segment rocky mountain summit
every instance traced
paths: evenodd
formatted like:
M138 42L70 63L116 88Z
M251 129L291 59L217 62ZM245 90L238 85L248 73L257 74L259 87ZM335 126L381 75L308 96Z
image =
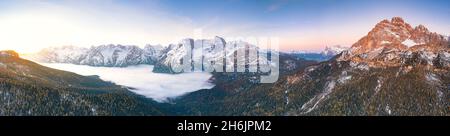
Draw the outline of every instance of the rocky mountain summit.
M431 66L444 67L450 67L449 62L450 56L449 52L450 44L448 39L444 36L428 30L425 26L421 25L413 28L400 17L395 17L390 20L384 20L380 22L364 37L354 44L352 45L351 49L344 51L342 55L338 57L338 61L345 61L350 60L354 63L373 66L395 66L404 65L411 62L427 64Z
M234 105L230 107L212 107L202 106L204 110L193 110L192 113L199 113L211 115L221 114L232 115L355 115L401 115L405 116L420 115L450 115L449 107L450 89L449 43L448 38L428 30L422 25L413 28L401 18L395 17L390 20L384 20L379 23L365 36L358 41L349 49L344 51L328 61L310 65L280 77L276 83L256 85L242 89L238 85L235 90L239 94L226 94L228 91L212 90L204 90L181 98L182 105L190 105L196 109L200 105L212 103L218 105ZM206 110L211 108L215 110Z

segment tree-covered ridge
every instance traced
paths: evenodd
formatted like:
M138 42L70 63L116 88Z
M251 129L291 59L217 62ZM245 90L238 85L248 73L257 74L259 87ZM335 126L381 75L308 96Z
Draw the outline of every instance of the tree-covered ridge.
M82 76L72 73L48 68L27 60L22 59L13 52L2 52L0 59L0 115L84 115L82 116L91 115L165 115L158 107L158 103L130 92L124 87L116 85L110 82L101 81L97 76Z

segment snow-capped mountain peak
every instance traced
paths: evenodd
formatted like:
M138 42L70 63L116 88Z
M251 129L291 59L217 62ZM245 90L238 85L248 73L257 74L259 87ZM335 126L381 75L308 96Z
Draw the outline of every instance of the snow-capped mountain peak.
M137 46L131 45L109 44L107 45L93 46L89 48L80 47L72 46L68 46L52 47L46 48L35 54L28 56L29 59L39 61L37 62L56 63L69 63L74 64L95 66L116 67L123 67L131 65L146 64L154 64L157 60L161 54L162 46L155 46L147 45L143 50Z
M244 50L243 52L247 51L251 49L258 49L258 47L249 43L240 40L234 41L225 41L225 39L217 36L212 39L190 39L190 38L182 40L180 44L173 44L168 47L154 68L154 72L175 73L179 73L171 70L172 67L182 67L170 63L175 62L179 62L184 56L187 51L184 46L182 46L183 43L190 42L192 46L192 57L191 61L195 63L200 62L204 59L215 60L215 64L219 64L223 65L228 69L234 69L234 61L238 59L244 59L239 61L245 62L246 58L235 58L235 60L231 59L224 59L227 58L233 58L229 56L234 56L235 52ZM258 61L260 62L255 61L249 62L248 65L258 65L255 63L264 64L268 64L268 61L262 62L261 60L265 60L267 59L262 59ZM202 66L195 66L200 69L194 69L194 71L201 70ZM223 49L219 49L218 47L223 47Z
M410 24L406 23L402 18L398 17L395 17L390 20L392 21L384 20L378 23L366 36L362 38L356 43L352 47L354 52L362 53L383 47L390 48L394 48L400 50L407 50L407 49L417 45L432 44L436 45L442 42L449 41L445 37L436 33L432 33L423 25L419 25L413 28Z
M378 23L369 33L354 44L352 46L349 50L345 51L337 60L345 61L349 60L353 61L362 62L374 65L401 65L408 59L413 59L415 55L418 55L420 60L429 65L433 65L433 61L442 62L434 59L444 59L441 61L445 61L444 56L438 54L444 54L449 52L450 45L448 40L442 35L429 31L424 25L420 25L413 28L402 19L398 17L395 17L390 20L392 21L384 20ZM447 63L443 63L441 64L447 65Z
M338 45L334 45L336 46L326 46L325 50L321 52L322 55L329 56L334 56L341 53L342 52L348 49L349 48L344 46Z

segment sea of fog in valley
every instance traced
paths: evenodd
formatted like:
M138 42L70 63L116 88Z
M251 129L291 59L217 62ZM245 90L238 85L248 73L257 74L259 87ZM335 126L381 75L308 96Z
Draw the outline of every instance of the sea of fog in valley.
M57 63L41 63L42 65L56 69L73 72L82 75L86 76L93 75L98 75L102 80L109 81L116 83L116 84L134 88L129 90L135 93L148 97L160 102L164 102L167 98L171 98L183 95L187 93L196 91L202 89L209 89L215 86L214 84L207 82L212 75L209 73L204 73L196 72L192 73L174 74L168 74L154 73L152 72L153 66L151 65L143 65L131 66L122 68L116 67L97 67L82 65L67 64Z

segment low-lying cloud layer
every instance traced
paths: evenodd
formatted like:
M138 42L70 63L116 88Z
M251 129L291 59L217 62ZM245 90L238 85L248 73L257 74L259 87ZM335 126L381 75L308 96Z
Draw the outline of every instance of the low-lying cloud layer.
M215 86L213 84L208 82L208 80L212 75L208 73L197 73L169 74L161 74L152 72L153 66L149 65L144 65L132 66L124 68L110 67L96 67L80 65L51 63L51 64L44 63L45 66L57 69L62 70L73 72L78 74L87 76L90 75L98 75L102 80L109 81L113 82L117 84L134 88L135 89L129 90L138 94L143 95L149 98L152 98L157 101L162 102L168 98L180 96L187 93L196 91L202 89L209 89Z

